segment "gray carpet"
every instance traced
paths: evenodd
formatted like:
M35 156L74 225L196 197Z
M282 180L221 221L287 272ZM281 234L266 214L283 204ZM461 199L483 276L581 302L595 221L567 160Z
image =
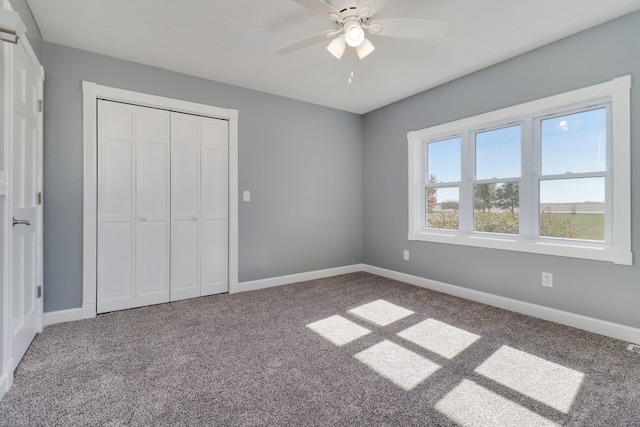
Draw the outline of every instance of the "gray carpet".
M626 350L627 343L364 273L357 273L234 295L220 295L100 315L95 319L48 326L34 341L16 371L14 385L0 403L0 425L210 425L427 426L515 425L640 426L640 355Z

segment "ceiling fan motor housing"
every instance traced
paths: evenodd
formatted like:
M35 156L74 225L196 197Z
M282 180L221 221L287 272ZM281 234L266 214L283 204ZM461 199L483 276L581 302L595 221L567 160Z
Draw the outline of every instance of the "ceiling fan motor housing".
M356 47L360 46L363 42L365 38L364 31L359 20L350 20L344 24L345 38L346 42L349 46Z

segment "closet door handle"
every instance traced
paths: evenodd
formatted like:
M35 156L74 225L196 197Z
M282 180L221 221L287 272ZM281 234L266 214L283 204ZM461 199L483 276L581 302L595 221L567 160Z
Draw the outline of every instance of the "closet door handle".
M147 217L143 216L142 217L141 215L140 220L144 222L147 221Z
M24 225L29 226L31 225L29 220L25 219L24 220L18 219L17 219L14 217L12 217L13 228L14 227L17 225Z
M193 215L192 218L192 220L196 220L199 218L195 215Z

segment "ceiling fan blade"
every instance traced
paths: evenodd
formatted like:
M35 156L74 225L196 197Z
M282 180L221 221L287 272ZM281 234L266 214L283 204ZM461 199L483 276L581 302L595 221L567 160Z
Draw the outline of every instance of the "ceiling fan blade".
M390 0L361 0L359 4L360 9L361 8L366 7L370 10L366 17L370 17L372 16L385 6Z
M337 32L334 30L328 30L321 33L316 34L306 38L293 43L281 48L274 53L284 55L307 47L331 37L332 33L334 34Z
M340 12L325 2L321 0L292 0L297 3L320 14L325 15L332 13L340 15Z
M369 22L368 26L373 27L369 30L372 34L386 36L405 38L418 38L433 39L443 37L449 28L449 24L441 22L427 20L413 19L391 18L389 19L376 19ZM376 28L379 24L380 28L378 31Z

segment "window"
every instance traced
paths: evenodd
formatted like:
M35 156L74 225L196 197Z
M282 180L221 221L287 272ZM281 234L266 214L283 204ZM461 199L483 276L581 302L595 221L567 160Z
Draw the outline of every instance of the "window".
M450 139L431 142L426 144L426 176L424 177L425 187L424 193L426 198L426 228L458 230L459 191L461 178L461 138L455 137Z
M629 108L630 76L625 76L602 84L465 119L409 133L409 239L484 247L599 260L631 265L630 232L630 115Z
M540 129L540 172L537 185L539 192L539 236L573 239L578 239L609 242L611 239L606 230L611 221L611 215L606 213L607 200L612 200L607 196L606 184L611 181L610 171L611 167L607 160L610 156L607 143L610 133L609 104L601 107L540 120L535 127Z

